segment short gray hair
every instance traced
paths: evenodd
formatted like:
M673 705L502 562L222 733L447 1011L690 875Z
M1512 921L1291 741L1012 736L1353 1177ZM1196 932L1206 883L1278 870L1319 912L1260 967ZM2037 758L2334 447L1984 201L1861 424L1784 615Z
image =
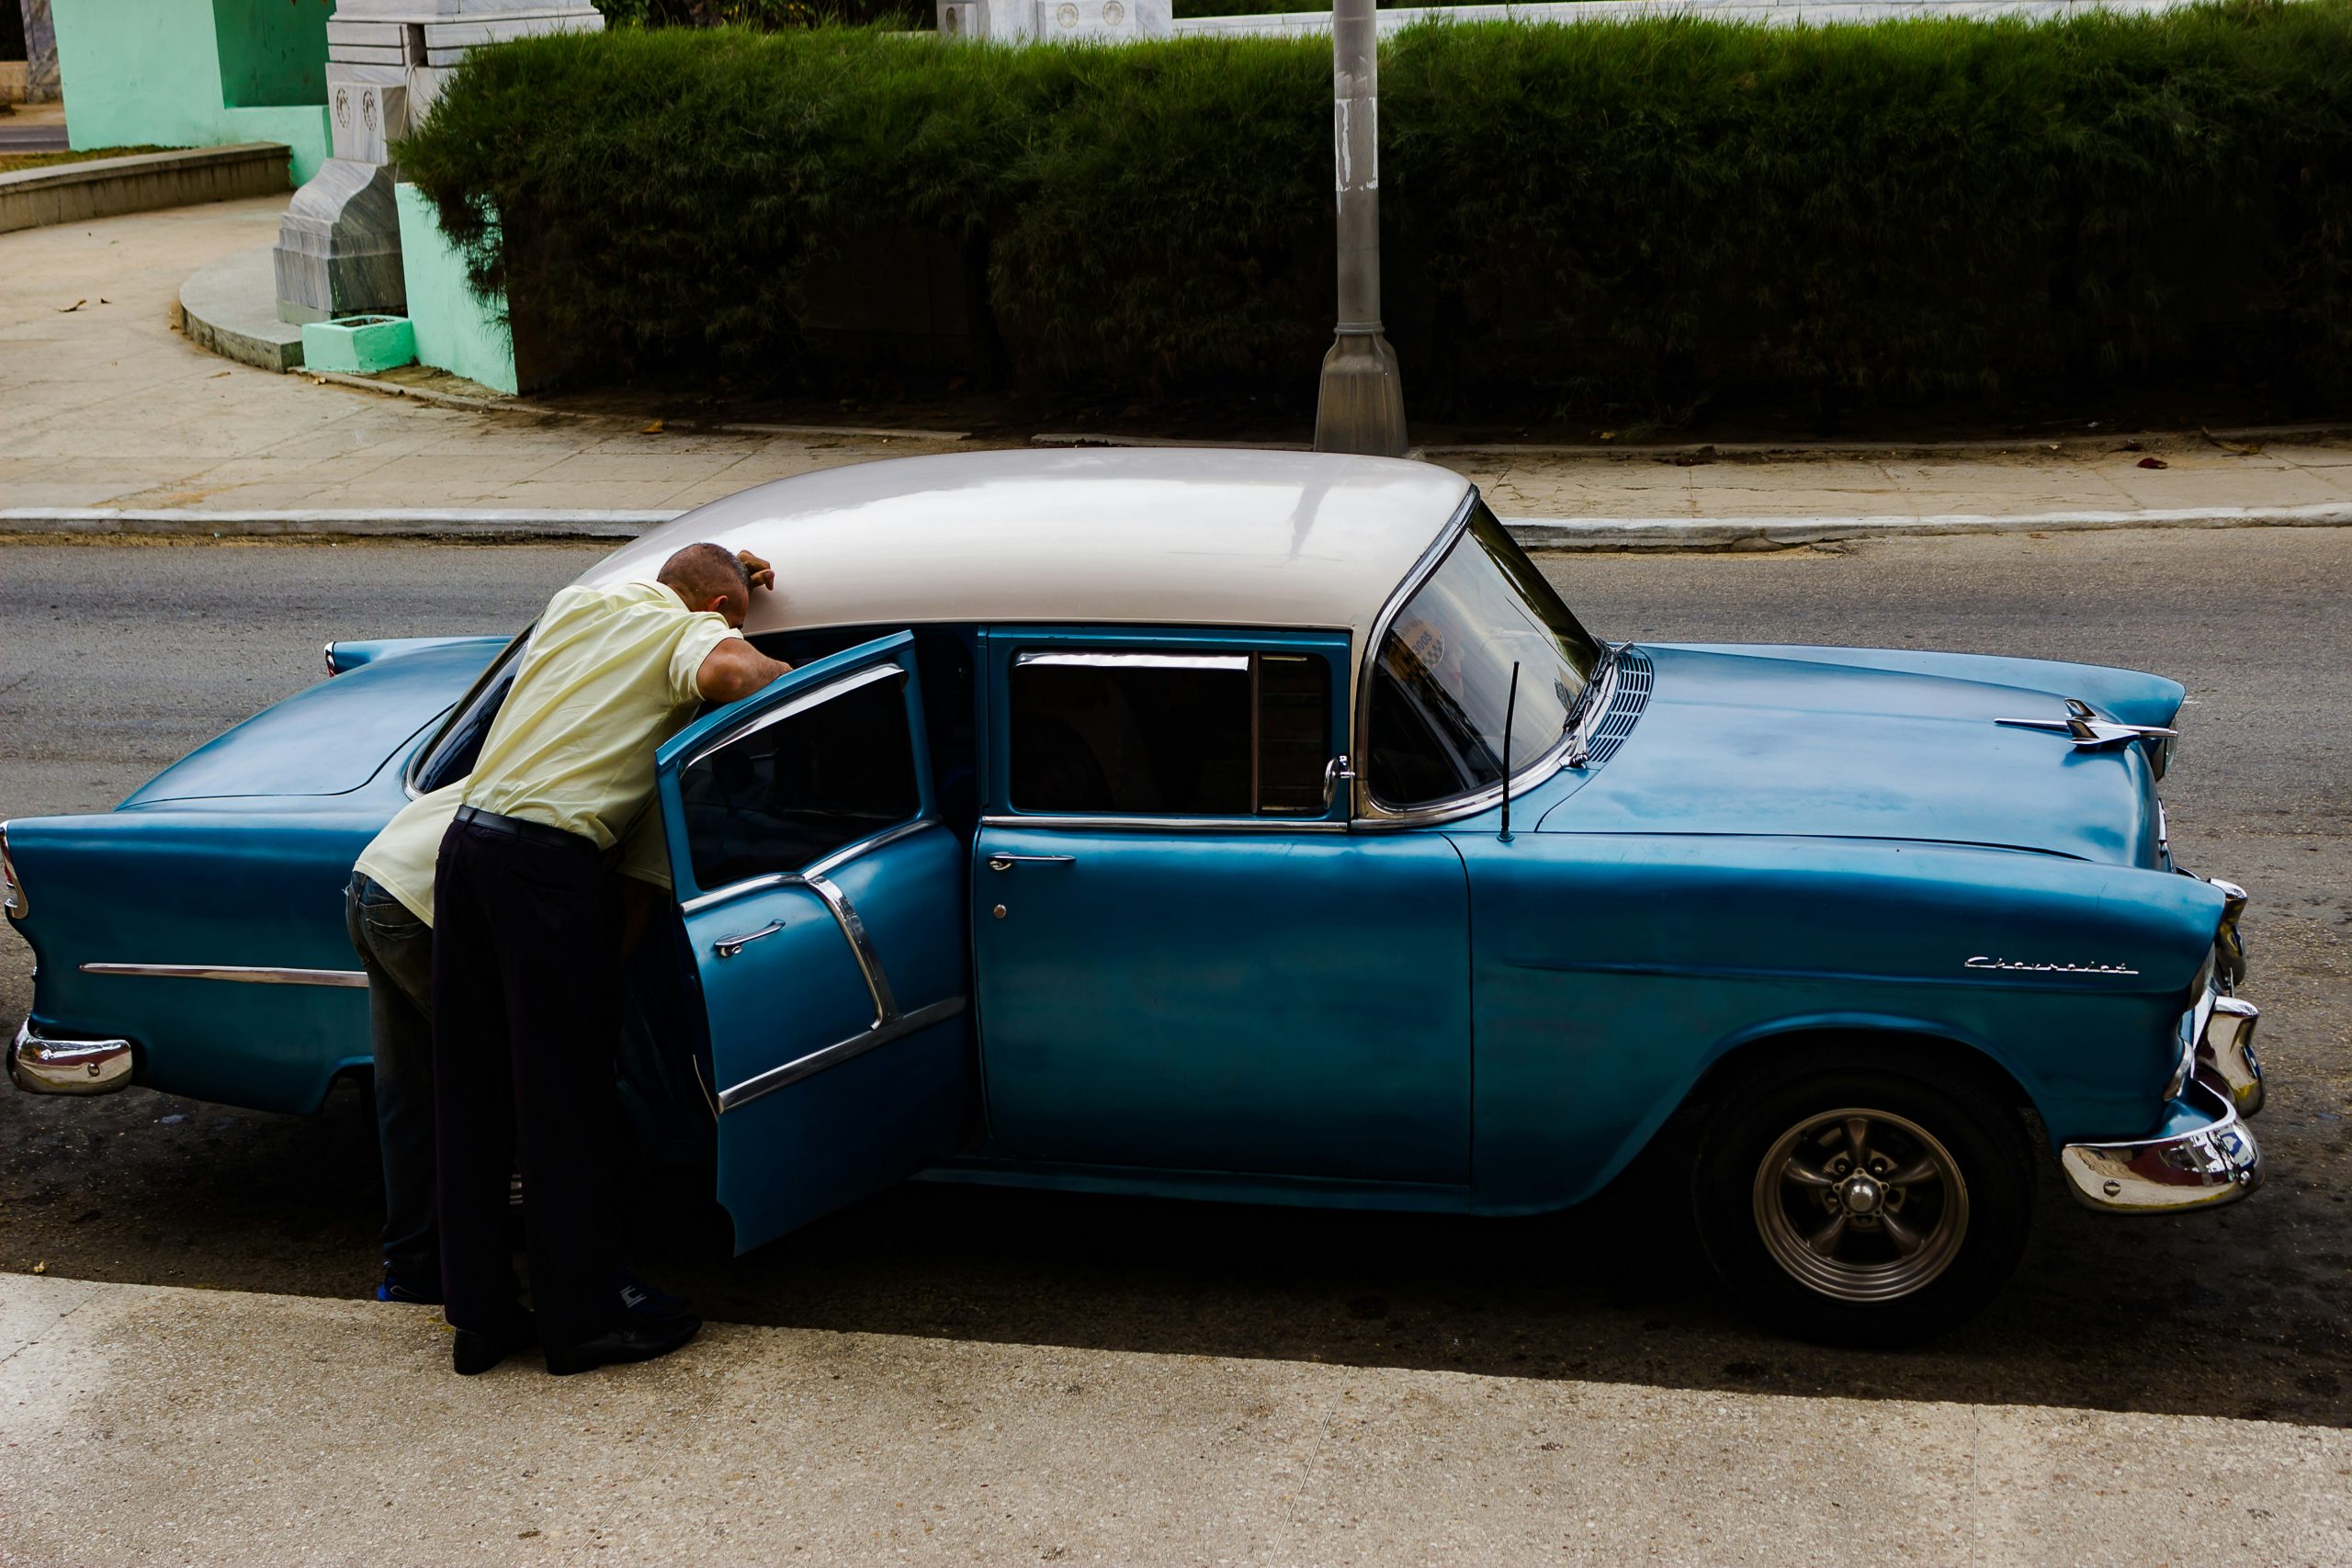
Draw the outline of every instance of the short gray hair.
M677 592L690 604L699 604L716 596L737 601L741 608L748 612L751 589L747 570L736 554L715 543L702 542L684 547L672 555L662 567L657 581Z

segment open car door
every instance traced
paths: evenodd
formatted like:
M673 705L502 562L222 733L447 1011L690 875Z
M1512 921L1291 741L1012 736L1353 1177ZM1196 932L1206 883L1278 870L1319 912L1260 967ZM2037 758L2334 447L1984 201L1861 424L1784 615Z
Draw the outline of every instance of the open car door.
M900 1179L953 1151L972 1115L974 1044L967 1006L966 849L936 816L911 637L902 631L807 665L743 701L704 716L659 750L658 790L679 903L707 1015L718 1121L718 1197L732 1215L739 1253Z

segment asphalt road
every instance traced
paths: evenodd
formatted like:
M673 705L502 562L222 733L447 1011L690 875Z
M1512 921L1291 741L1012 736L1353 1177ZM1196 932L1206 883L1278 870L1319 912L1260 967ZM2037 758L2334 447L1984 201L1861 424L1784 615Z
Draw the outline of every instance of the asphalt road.
M2102 1407L2352 1425L2352 1337L2343 1307L2352 1242L2352 531L2255 530L1895 541L1766 556L1566 556L1546 566L1595 629L1612 637L1819 641L2016 652L2133 665L2174 673L2190 687L2182 758L2166 789L2176 849L2188 865L2245 882L2272 1099L2258 1124L2270 1181L2251 1202L2207 1215L2128 1222L2075 1210L2051 1179L2025 1269L1988 1314L1939 1345L1901 1354L1839 1353L1761 1335L1738 1320L1696 1258L1677 1177L1661 1161L1577 1214L1513 1223L1370 1216L908 1186L738 1260L724 1258L715 1217L695 1193L647 1187L628 1222L639 1267L727 1320L984 1341L1486 1372L1688 1388ZM575 548L0 545L0 817L105 808L169 760L313 676L328 637L507 630L599 552ZM355 1091L310 1120L245 1113L135 1090L87 1101L0 1094L0 1269L100 1280L351 1296L371 1284L377 1199L370 1128ZM0 937L0 1016L20 1017L29 1002L29 955Z

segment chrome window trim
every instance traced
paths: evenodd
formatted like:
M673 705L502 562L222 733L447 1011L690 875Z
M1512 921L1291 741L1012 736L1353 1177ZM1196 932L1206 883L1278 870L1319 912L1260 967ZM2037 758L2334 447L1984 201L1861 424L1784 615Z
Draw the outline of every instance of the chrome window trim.
M680 902L679 908L682 915L691 915L754 893L786 887L805 886L806 879L797 872L763 874L736 882Z
M927 815L919 815L862 840L844 846L811 863L802 870L801 874L811 879L826 875L839 867L924 829L941 826L936 819Z
M802 694L709 740L679 764L680 770L695 765L723 749L837 697L888 679L904 679L906 672L894 660L858 671Z
M1137 651L1075 651L1036 650L1017 653L1012 663L1015 669L1026 667L1137 668L1227 671L1248 673L1251 656L1248 653L1170 653Z
M1413 813L1396 813L1380 806L1365 775L1370 772L1369 712L1377 650L1401 608L1445 560L1457 542L1464 536L1481 496L1474 484L1466 491L1451 519L1387 598L1371 626L1360 659L1352 717L1351 754L1363 759L1351 794L1351 817L1365 826L1409 826L1454 815L1467 815L1474 807L1456 809L1454 801ZM1499 801L1501 790L1494 789L1494 798Z
M680 902L681 913L693 914L751 893L778 887L806 885L810 878L822 876L863 856L922 829L941 825L931 816L918 816L830 852L797 871L768 873L733 882Z
M368 982L365 971L264 966L116 963L85 963L78 966L81 973L100 976L176 978L265 984L298 985L365 989Z
M720 1092L717 1098L718 1111L725 1112L882 1045L962 1013L969 1003L967 996L957 995L875 1025L862 1032L770 1069Z
M989 814L979 818L983 827L1015 829L1028 828L1078 829L1105 829L1197 832L1294 832L1344 833L1351 829L1350 822L1322 818L1163 817L1121 815L1040 814Z

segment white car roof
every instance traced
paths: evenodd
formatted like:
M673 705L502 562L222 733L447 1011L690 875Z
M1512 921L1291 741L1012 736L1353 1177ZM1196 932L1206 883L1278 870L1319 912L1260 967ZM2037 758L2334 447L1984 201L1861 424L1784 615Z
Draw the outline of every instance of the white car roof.
M1471 487L1459 474L1419 462L1318 454L1194 448L975 452L860 463L771 482L706 505L639 538L583 574L583 583L651 578L674 549L705 539L773 561L779 591L756 597L746 631L951 623L1095 624L1348 628L1361 649L1384 603L1460 509Z

